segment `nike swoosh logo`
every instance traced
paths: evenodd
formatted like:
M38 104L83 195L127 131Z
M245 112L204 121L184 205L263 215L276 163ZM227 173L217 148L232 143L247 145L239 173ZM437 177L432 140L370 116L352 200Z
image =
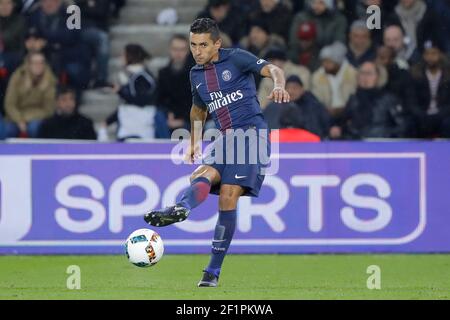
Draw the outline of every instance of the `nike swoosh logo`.
M242 179L248 177L246 176L241 176L235 175L235 179Z
M203 84L201 83L197 85L196 88L198 91L198 88Z

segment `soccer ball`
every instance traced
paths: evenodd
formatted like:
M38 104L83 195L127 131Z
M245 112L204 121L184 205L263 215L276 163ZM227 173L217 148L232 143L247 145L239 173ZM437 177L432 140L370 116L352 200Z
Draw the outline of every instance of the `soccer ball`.
M154 265L162 258L164 251L164 247L163 242L161 238L158 234L152 230L148 229L139 229L130 234L126 241L125 246L126 254L130 262L136 266L141 267L149 267Z

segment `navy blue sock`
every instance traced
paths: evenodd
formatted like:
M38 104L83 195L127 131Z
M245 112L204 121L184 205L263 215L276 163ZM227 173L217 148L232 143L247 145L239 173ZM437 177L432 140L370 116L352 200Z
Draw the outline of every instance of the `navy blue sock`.
M236 213L236 208L235 210L223 211L219 211L219 218L215 230L214 238L212 243L211 258L208 267L204 270L215 275L218 277L220 274L222 264L227 252L233 237L235 229L237 216Z
M206 177L200 177L195 179L191 182L191 186L184 192L181 199L181 200L177 203L190 210L196 207L202 203L207 198L211 188L211 183Z

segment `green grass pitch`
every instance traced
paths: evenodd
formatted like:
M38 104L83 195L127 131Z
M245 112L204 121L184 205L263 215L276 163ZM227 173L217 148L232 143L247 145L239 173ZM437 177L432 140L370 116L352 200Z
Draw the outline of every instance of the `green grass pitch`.
M124 256L0 256L0 299L197 299L201 300L214 299L450 299L450 255L231 255L226 258L218 288L197 288L196 285L201 276L202 269L208 261L209 257L205 255L166 255L155 267L141 269L131 265ZM66 282L69 275L66 271L69 265L78 265L81 270L81 290L67 290ZM381 269L381 290L369 290L366 285L369 276L366 272L369 265L378 265Z

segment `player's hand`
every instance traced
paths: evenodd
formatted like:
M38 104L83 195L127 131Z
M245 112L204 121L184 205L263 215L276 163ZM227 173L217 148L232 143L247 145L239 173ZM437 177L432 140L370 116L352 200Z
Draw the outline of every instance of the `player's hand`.
M284 88L280 87L275 87L267 98L270 100L272 100L276 103L289 103L290 101L290 96L289 94Z
M201 145L199 143L192 145L193 144L190 145L184 158L185 162L190 163L192 163L191 164L195 162L195 160L200 159L202 155L201 152Z

